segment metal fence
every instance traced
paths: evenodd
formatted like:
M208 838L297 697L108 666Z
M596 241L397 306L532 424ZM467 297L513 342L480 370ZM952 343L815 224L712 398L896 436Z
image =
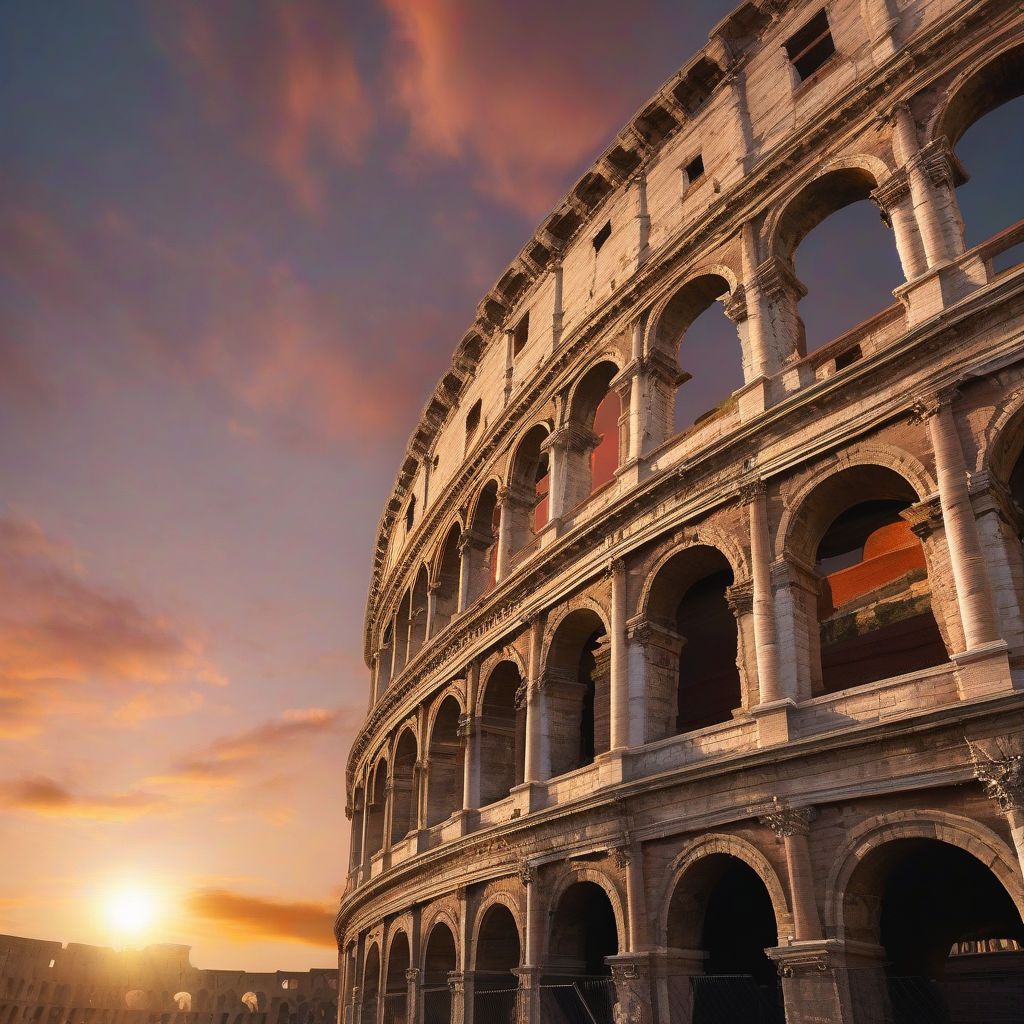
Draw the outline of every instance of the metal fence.
M407 1024L407 996L406 992L384 994L383 1003L383 1024Z
M436 986L426 987L422 989L423 1024L451 1024L452 1018L452 994L446 983L444 986Z
M759 985L751 975L704 975L690 977L692 1008L691 1024L785 1024L782 998L777 984ZM686 1020L685 1009L674 1005L670 997L670 1020Z
M482 991L475 989L473 999L473 1024L529 1024L529 1008L526 993L519 988L505 988L489 988Z

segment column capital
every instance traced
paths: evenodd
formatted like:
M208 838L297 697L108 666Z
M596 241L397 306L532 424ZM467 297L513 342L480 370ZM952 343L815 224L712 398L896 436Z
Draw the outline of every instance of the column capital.
M529 688L527 683L523 680L517 688L514 695L514 705L516 710L520 710L526 707L528 702Z
M799 835L804 837L809 833L810 825L817 813L813 806L793 807L783 802L777 796L773 801L773 810L766 814L758 816L758 821L767 827L779 838L785 838Z
M791 265L775 256L771 256L757 266L755 273L755 282L762 295L770 301L778 300L785 294L795 295L798 301L807 295L807 288L798 278Z
M728 586L725 593L727 603L730 609L736 617L749 614L753 611L754 595L753 579L746 579Z
M465 975L459 971L449 971L447 981L449 989L453 994L460 995L464 993L465 981Z
M748 316L748 310L745 285L739 284L728 298L723 303L723 313L733 322L738 324L744 322Z
M966 181L967 176L962 165L945 137L941 137L930 142L920 150L918 157L933 186L951 188Z
M910 195L910 186L908 176L905 169L901 168L891 174L886 180L870 193L870 198L886 217Z
M410 967L405 970L405 977L408 984L416 984L418 981L420 973L420 969L415 967Z
M900 512L900 517L908 523L912 532L921 540L925 540L936 530L943 526L943 520L940 500L938 495L933 495L915 504Z
M755 477L740 484L738 493L741 503L745 505L749 505L760 499L765 497L767 493L767 486L765 480L759 477Z
M519 861L517 868L517 874L524 887L528 887L536 882L536 867L527 860Z
M558 448L569 451L584 452L595 447L600 442L600 436L588 427L574 421L570 421L550 433L540 446L542 451Z
M464 713L459 716L457 727L457 736L461 739L465 739L469 737L474 730L474 719L472 715L468 713Z

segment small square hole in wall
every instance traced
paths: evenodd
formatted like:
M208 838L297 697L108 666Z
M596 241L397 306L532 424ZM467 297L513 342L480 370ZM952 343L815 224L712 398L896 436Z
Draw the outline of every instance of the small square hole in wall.
M813 75L835 54L836 50L831 33L826 11L822 9L806 24L787 41L785 48L788 56L801 81L805 81Z
M593 245L595 252L599 251L611 235L612 229L610 220L597 232L593 239Z
M702 155L698 154L692 161L685 166L683 171L685 179L684 187L688 188L691 186L704 175L705 171Z
M516 326L513 333L513 342L512 346L513 356L518 356L525 346L529 337L529 313L527 312L520 320Z

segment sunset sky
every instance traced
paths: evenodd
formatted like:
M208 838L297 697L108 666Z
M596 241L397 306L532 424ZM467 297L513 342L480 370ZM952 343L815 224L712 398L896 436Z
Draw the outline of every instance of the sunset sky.
M519 0L361 0L7 1L0 16L0 614L0 932L119 945L99 910L109 890L132 882L154 889L163 906L145 940L191 943L197 966L298 969L335 963L330 927L348 859L343 764L368 700L360 634L374 532L411 427L482 296L551 206L638 106L701 45L709 28L734 5L726 0ZM868 266L840 329L887 302L897 265L875 211L862 230L883 239L885 255ZM976 240L1012 219L994 197L1019 189L1008 160L970 194L986 196L967 232ZM825 258L806 263L805 282L833 271ZM808 305L808 334L825 329Z

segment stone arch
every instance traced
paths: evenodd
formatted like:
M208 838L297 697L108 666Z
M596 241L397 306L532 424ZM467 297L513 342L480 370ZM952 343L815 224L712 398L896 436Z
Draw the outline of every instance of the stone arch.
M929 142L945 138L953 148L970 126L998 107L1024 94L1024 44L1017 37L1002 44L994 52L988 47L948 85L928 121L927 134Z
M720 833L711 833L694 840L687 844L673 860L663 887L659 907L663 908L657 922L657 941L660 946L668 946L670 905L679 883L690 870L703 859L718 854L728 855L741 861L758 875L768 892L774 912L779 935L790 934L793 928L793 921L786 891L778 874L766 856L752 843L742 837Z
M1015 854L999 836L981 823L966 817L939 810L904 810L875 816L860 823L849 831L846 844L836 857L828 874L825 891L825 922L827 931L842 940L847 936L846 909L845 905L851 878L857 868L871 852L890 842L901 839L932 839L961 849L989 868L1009 895L1020 914L1024 919L1024 885Z
M430 587L429 568L426 563L421 563L415 577L410 591L408 647L406 661L411 661L423 646L427 638L428 596Z
M405 1008L408 983L406 977L406 971L412 966L411 955L411 939L407 930L400 928L395 928L389 938L387 956L383 969L385 999L389 1002L388 1009L393 1015L392 1019L402 1019Z
M525 750L525 703L522 697L525 679L518 662L506 658L493 664L482 680L477 702L480 790L480 804L484 806L505 798L511 793L512 788L523 781Z
M801 183L796 192L771 212L765 225L766 249L769 256L773 256L792 266L797 248L805 236L830 215L849 204L869 197L871 192L889 177L891 170L883 160L869 154L848 154L828 161L810 178Z
M457 942L458 931L447 914L442 912L432 917L429 926L424 929L424 936L421 969L421 987L425 1020L449 1020L452 1012L451 993L448 984L448 975L456 970L459 962L459 952Z
M464 547L466 591L463 604L468 607L491 589L496 582L497 556L500 510L498 499L501 483L498 478L492 477L480 487L469 508L466 520L466 529L460 541Z
M592 763L596 755L610 749L610 649L607 620L594 602L588 599L578 600L548 626L548 639L544 646L542 683L544 694L545 713L542 728L546 730L551 774L557 776Z
M565 424L551 437L564 453L564 469L560 480L553 481L553 487L562 489L557 508L566 511L571 510L596 490L610 482L624 455L624 435L620 428L622 409L619 394L609 385L621 370L621 359L616 353L602 353L577 376L567 396Z
M664 319L666 310L682 291L694 283L710 278L718 278L725 282L727 291L730 296L734 294L739 284L739 277L733 269L724 263L707 263L694 268L688 268L663 289L663 294L651 307L647 320L644 341L644 351L649 353L664 343L666 327L671 334L673 329ZM709 303L714 301L717 296L711 296ZM691 321L700 313L694 313Z
M460 726L464 705L454 692L447 692L436 701L433 708L427 743L426 826L430 828L443 822L463 806L463 761L465 752L460 732Z
M430 585L434 590L433 618L431 624L431 635L435 635L446 628L458 611L461 565L461 556L460 551L463 532L461 521L457 518L442 535L444 539L438 548L433 561Z
M474 915L471 937L475 965L481 927L487 912L496 906L502 906L510 913L515 923L516 929L521 941L525 946L525 917L518 902L511 893L501 889L495 889L485 895L478 906Z
M1024 451L1024 384L1010 391L997 405L993 415L982 434L983 442L977 452L974 470L978 472L986 471L1003 483L1007 483L1019 458Z
M399 731L394 748L391 773L392 793L391 819L389 826L391 846L400 841L411 831L417 828L417 783L416 774L419 757L419 746L415 731L406 725Z
M466 713L466 699L464 691L456 681L451 681L435 694L431 701L426 717L424 734L427 738L427 743L432 732L437 715L444 701L450 697L454 699L459 707L460 716Z
M383 848L386 840L387 823L385 817L387 788L388 784L389 764L386 755L382 751L368 776L366 790L367 798L366 811L366 847L364 851L364 859L369 859Z
M593 597L586 595L577 595L549 614L545 626L541 650L541 664L546 667L549 661L551 644L560 625L568 616L581 609L589 609L599 618L606 632L609 628L610 616L602 604Z
M600 907L585 899L585 887L595 886L607 900L615 933L615 949L609 955L615 955L628 948L628 936L624 897L614 879L595 866L580 867L565 866L552 881L547 904L548 929L543 956L546 974L557 977L574 976L591 973L604 973L603 965L572 962L578 960L581 952L572 935L580 929L600 925L600 921L588 920L578 923L572 919L582 910L597 911L600 918ZM581 906L570 906L565 903L569 900L581 901Z
M360 988L361 1012L362 1019L372 1020L376 1018L377 1009L380 993L382 967L381 963L380 946L377 941L372 941L364 956L362 976Z
M550 464L546 443L551 435L551 427L547 421L539 421L523 430L512 447L507 477L508 481L503 497L503 516L508 516L510 552L518 552L527 546L547 523L549 515Z
M475 918L472 949L473 955L472 965L477 981L476 991L507 988L515 984L515 976L511 973L522 964L524 937L521 922L511 899L493 897L482 905ZM481 1024L485 1024L484 1017L478 1014Z
M775 535L775 557L798 553L799 549L793 542L793 537L806 536L807 524L808 499L819 486L843 471L860 467L887 469L904 479L919 501L935 492L937 488L936 480L913 455L894 446L874 443L855 446L844 451L816 469L785 495L785 503Z

